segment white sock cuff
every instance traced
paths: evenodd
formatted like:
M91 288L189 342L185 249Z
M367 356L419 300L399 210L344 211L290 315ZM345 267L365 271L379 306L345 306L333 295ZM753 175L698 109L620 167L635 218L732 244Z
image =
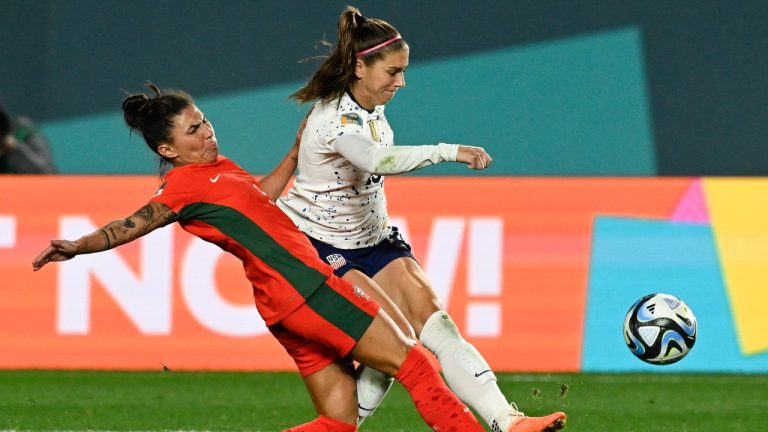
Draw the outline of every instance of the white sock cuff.
M422 344L436 355L442 351L451 340L463 340L456 325L446 311L437 311L430 316L423 327L419 338Z
M444 311L437 311L433 313L432 313L426 321L423 327L422 333L427 329L432 327L434 326L436 321L440 319L442 315L445 315L449 317L447 313Z

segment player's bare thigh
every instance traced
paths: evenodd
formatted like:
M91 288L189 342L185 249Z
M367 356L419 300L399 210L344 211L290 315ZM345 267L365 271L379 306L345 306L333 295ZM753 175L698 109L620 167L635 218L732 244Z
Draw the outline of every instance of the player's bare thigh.
M371 324L356 344L351 353L352 358L359 362L392 376L397 372L404 362L408 352L416 341L405 336L383 309L380 309Z
M433 313L442 309L442 305L436 293L429 282L425 274L416 261L409 257L402 257L390 262L372 278L392 300L402 312L415 331L418 337L425 322Z
M382 307L382 308L402 331L405 336L412 339L416 339L415 331L399 308L374 280L358 270L352 269L345 273L343 278L360 288Z

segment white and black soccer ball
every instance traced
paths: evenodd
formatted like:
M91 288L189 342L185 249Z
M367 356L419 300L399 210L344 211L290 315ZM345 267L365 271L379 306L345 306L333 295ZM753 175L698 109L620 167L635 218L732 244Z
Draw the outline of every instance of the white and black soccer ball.
M659 365L665 365L677 362L686 356L694 345L697 335L697 321L691 309L677 297L667 294L658 293L645 296L633 304L626 315L623 328L625 341L631 352L640 359L648 363Z

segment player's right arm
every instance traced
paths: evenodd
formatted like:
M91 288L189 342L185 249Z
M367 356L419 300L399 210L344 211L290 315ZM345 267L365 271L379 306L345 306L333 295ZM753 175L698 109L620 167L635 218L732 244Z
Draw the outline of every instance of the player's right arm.
M442 162L459 162L467 164L468 168L481 170L487 168L492 160L483 148L463 145L441 143L437 145L407 146L383 146L360 134L343 134L332 141L331 145L333 149L344 157L357 167L372 174L387 175L404 173Z
M64 240L51 240L50 245L33 260L33 270L36 271L48 263L68 260L77 255L93 253L104 251L132 241L176 220L176 214L164 204L157 202L150 202L130 216L124 219L114 221L97 230L74 241Z

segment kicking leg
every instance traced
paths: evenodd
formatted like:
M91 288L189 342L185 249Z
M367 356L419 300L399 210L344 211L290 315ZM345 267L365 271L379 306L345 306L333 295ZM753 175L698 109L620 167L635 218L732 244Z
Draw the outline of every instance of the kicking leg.
M374 276L375 280L400 308L414 328L422 344L438 357L446 382L459 398L477 411L493 431L508 431L512 425L518 423L524 416L517 410L515 405L508 402L498 387L494 373L480 353L462 337L450 316L444 311L436 294L416 261L407 257L394 260ZM556 419L565 418L563 413L556 413ZM530 430L546 430L542 428Z

